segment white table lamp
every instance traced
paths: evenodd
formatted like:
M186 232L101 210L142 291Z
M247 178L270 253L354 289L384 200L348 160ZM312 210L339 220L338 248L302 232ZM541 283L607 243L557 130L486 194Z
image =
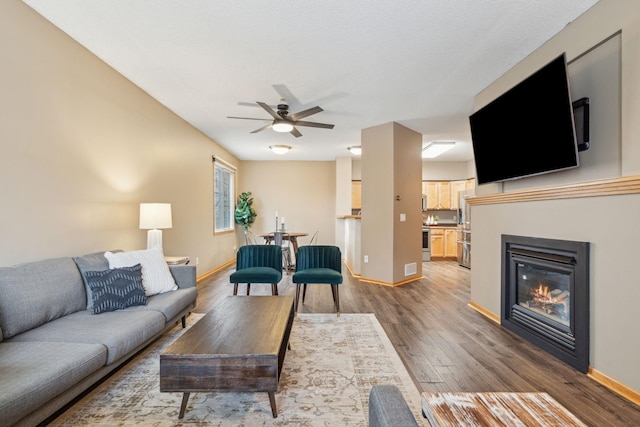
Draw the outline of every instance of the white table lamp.
M140 203L140 218L139 229L148 229L147 238L147 249L158 248L162 249L162 229L172 228L172 224L171 203Z

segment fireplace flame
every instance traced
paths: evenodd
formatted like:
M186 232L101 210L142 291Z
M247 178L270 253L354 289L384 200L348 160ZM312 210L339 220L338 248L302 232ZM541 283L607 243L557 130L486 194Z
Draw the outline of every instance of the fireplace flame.
M535 292L537 297L546 298L549 296L549 287L544 285L540 283L539 286L539 287Z

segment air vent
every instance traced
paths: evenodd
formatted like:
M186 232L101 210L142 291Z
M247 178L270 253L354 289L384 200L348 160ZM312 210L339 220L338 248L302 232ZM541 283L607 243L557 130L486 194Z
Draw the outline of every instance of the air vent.
M415 263L405 264L405 276L409 276L414 275L417 273L417 263L413 262Z

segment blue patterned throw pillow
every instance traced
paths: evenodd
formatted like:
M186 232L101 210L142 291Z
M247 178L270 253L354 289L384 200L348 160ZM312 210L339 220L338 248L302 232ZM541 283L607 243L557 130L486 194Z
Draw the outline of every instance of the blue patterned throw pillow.
M93 307L93 314L99 314L105 312L112 311L138 305L147 305L147 300L142 282L141 265L137 263L135 266L118 268L102 271L88 271L84 273L88 285L91 289L92 293Z

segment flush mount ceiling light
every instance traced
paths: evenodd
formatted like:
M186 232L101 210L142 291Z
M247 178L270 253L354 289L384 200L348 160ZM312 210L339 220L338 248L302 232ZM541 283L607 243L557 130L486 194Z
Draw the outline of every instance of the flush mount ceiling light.
M348 149L353 155L360 156L362 152L362 150L361 146L352 146L348 147Z
M268 147L276 154L283 155L281 154L286 154L292 147L287 145L273 145Z
M272 129L277 132L281 132L283 133L290 132L294 129L293 125L287 122L283 121L278 121L276 119L272 125Z
M422 151L422 158L434 158L440 155L454 147L455 143L454 141L435 141L426 146Z

